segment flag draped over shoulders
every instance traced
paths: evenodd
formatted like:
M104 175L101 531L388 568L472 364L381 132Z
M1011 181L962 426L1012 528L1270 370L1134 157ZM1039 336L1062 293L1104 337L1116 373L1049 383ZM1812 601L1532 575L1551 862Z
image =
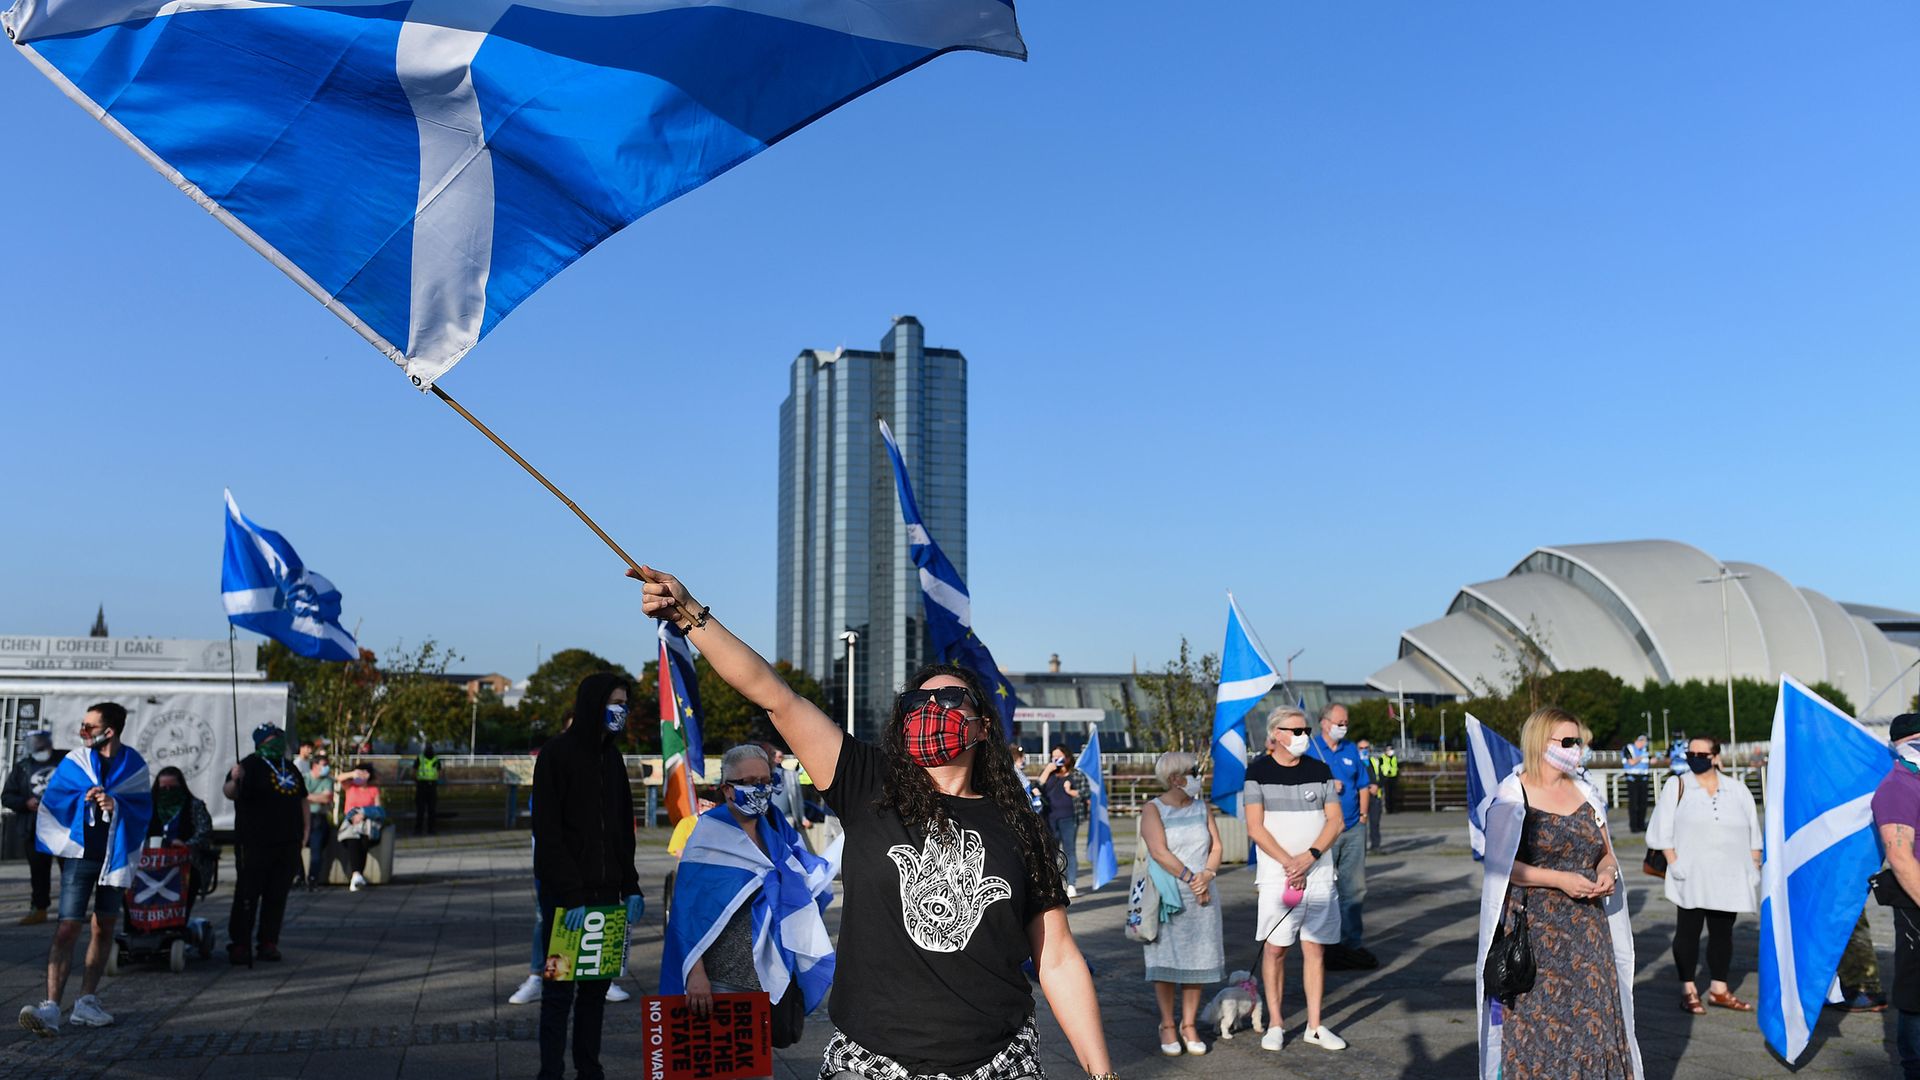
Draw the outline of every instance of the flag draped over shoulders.
M661 965L661 994L682 994L692 963L706 952L742 905L750 905L755 969L763 989L777 1002L796 979L809 1013L824 999L832 982L836 959L822 914L832 899L831 882L838 868L839 840L825 858L809 853L796 830L777 809L770 809L757 824L767 852L755 845L726 805L701 814L685 847L676 876Z
M102 759L96 749L82 748L66 755L50 776L36 817L36 845L39 850L61 858L76 859L84 856L86 793L94 787L103 788L115 803L109 829L106 854L99 885L124 888L130 884L135 855L144 840L152 812L151 782L145 761L133 748L122 745L112 758Z

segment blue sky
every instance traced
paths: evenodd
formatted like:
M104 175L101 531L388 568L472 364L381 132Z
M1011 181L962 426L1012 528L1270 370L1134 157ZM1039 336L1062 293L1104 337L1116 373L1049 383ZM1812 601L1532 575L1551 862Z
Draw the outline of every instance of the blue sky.
M1227 587L1275 654L1305 647L1298 676L1356 681L1392 659L1400 630L1440 614L1458 585L1503 574L1534 545L1664 536L1765 565L1836 598L1920 609L1908 480L1920 291L1915 13L1903 5L1238 4L1115 2L1024 7L1030 63L959 54L913 72L624 231L521 306L443 384L557 480L636 555L679 574L747 640L772 648L775 428L789 363L801 347L874 346L896 312L920 316L931 344L964 349L971 363L971 583L978 629L1008 669L1112 670L1164 661L1182 636L1218 649ZM0 535L0 632L80 633L102 600L117 635L224 636L217 589L222 486L338 583L369 647L435 636L480 668L524 677L540 650L581 644L636 666L651 654L652 631L611 554L529 478L92 122L17 56L0 63L9 192L0 259L9 301L0 358L9 508Z

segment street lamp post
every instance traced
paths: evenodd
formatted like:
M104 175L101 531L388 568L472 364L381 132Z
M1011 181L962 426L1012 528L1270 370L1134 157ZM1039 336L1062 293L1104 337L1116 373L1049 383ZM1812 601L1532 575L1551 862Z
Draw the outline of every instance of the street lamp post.
M1716 576L1698 579L1698 584L1719 584L1722 607L1723 643L1725 651L1727 702L1729 729L1729 749L1737 739L1734 722L1733 671L1731 653L1729 612L1727 594L1728 581L1743 580L1751 575L1744 573L1734 573L1723 565L1718 567Z
M848 629L839 636L846 643L847 653L845 688L847 699L846 731L849 736L854 735L855 717L855 671L856 647L859 635L855 630Z
M1662 711L1663 739L1663 746L1670 746L1671 742L1669 722L1669 708L1663 707Z

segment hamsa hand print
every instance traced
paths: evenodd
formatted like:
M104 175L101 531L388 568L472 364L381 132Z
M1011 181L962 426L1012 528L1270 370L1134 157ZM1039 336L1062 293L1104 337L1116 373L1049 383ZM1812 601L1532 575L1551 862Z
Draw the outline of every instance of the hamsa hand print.
M907 931L918 946L930 952L956 952L965 948L991 903L1010 898L1013 892L1007 880L984 874L984 845L979 832L951 827L930 831L917 852L911 845L895 845L887 852L899 871L903 918Z

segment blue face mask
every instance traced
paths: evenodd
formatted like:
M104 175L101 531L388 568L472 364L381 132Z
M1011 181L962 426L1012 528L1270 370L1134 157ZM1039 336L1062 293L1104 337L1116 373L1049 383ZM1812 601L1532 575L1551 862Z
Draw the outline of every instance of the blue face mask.
M769 783L756 785L732 784L733 804L748 816L760 816L766 812L777 789L776 784Z
M607 731L616 734L621 733L625 728L628 711L626 705L610 704L606 710L604 722Z
M1890 746L1890 752L1898 764L1911 772L1920 773L1920 742L1909 742Z

